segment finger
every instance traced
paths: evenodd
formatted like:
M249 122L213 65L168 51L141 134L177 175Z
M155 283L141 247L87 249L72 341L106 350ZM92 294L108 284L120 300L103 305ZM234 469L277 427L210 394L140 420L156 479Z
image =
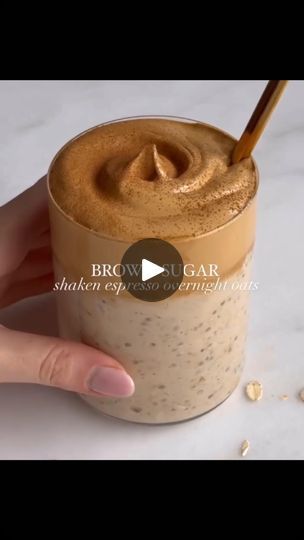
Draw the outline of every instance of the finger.
M35 383L58 387L68 390L91 395L103 395L125 397L132 395L134 391L134 384L131 378L117 361L102 352L83 344L66 341L61 339L37 335L10 330L4 327L0 327L0 382L12 382Z
M31 248L32 250L39 249L39 248L51 245L51 238L50 231L48 230L46 231L37 237L33 238L33 239L31 243Z
M46 246L37 250L31 251L28 253L24 260L15 272L11 273L10 279L12 283L33 279L44 275L52 273L53 269L52 260L52 254L50 246Z
M39 295L48 292L52 290L54 285L54 277L53 273L29 280L23 281L10 285L0 298L0 309L12 304L25 298Z
M11 271L16 269L30 248L33 239L49 229L46 180L44 177L31 187L0 208L0 275L6 275Z

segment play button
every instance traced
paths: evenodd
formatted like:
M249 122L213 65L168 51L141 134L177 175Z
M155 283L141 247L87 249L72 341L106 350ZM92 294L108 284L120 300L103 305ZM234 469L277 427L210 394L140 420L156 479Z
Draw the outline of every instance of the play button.
M183 279L183 261L179 253L174 246L167 242L159 239L151 238L138 241L129 247L122 258L121 263L123 270L121 274L121 278L126 290L134 297L144 301L154 302L163 300L169 297L177 291Z
M142 278L141 278L143 282L156 276L164 272L165 268L158 265L146 259L142 259Z

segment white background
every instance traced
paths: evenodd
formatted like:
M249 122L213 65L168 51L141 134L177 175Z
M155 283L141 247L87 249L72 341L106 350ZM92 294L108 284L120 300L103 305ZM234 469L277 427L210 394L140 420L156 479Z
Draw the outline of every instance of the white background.
M99 416L74 395L58 390L29 385L0 385L0 458L47 459L264 459L304 459L304 403L298 399L298 391L304 387L304 287L303 283L304 183L304 81L291 81L255 153L261 173L259 201L258 230L253 279L260 282L260 289L252 294L251 317L246 368L240 387L225 404L203 417L183 424L157 427L128 424ZM0 86L0 205L44 175L56 151L71 137L93 125L120 117L145 114L161 114L182 116L201 120L215 125L238 137L267 81L19 81L1 81ZM56 334L55 310L52 296L48 296L23 302L0 312L0 322L15 328L50 334ZM244 396L244 385L250 378L258 378L264 385L264 399L257 403L249 402ZM239 458L239 446L244 438L250 439L251 448L246 458ZM288 401L279 400L282 393L290 396Z

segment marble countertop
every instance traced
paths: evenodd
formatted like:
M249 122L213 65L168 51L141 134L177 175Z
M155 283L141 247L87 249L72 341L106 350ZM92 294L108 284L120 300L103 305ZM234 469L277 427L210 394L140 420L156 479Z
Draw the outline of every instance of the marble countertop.
M304 403L299 400L298 393L304 386L304 281L302 275L304 260L303 236L304 226L304 157L304 81L291 81L255 154L261 173L258 220L258 229L253 278L260 283L259 290L252 294L250 327L246 368L239 387L228 401L207 415L189 422L167 426L144 426L125 423L99 416L74 395L58 390L31 385L0 385L0 459L280 459L304 459ZM4 203L43 175L56 151L70 138L89 127L115 118L145 114L163 114L200 119L239 136L264 86L267 81L0 81L0 204ZM14 328L55 335L56 331L54 298L48 295L25 301L1 311L0 322ZM244 386L251 377L260 380L264 387L264 397L260 402L252 403L244 397ZM252 444L246 458L239 457L239 447L244 438ZM284 393L290 397L285 401L279 399Z

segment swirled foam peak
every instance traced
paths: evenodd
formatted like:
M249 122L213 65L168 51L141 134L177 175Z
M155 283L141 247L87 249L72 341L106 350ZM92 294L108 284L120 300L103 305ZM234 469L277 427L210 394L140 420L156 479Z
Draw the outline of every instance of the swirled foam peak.
M64 147L55 158L50 171L50 187L55 200L65 213L78 223L109 236L132 241L143 237L180 238L199 235L210 231L226 223L242 211L255 194L257 181L255 168L251 158L234 165L230 165L230 157L235 142L230 136L204 124L153 118L144 118L106 124L84 133Z

